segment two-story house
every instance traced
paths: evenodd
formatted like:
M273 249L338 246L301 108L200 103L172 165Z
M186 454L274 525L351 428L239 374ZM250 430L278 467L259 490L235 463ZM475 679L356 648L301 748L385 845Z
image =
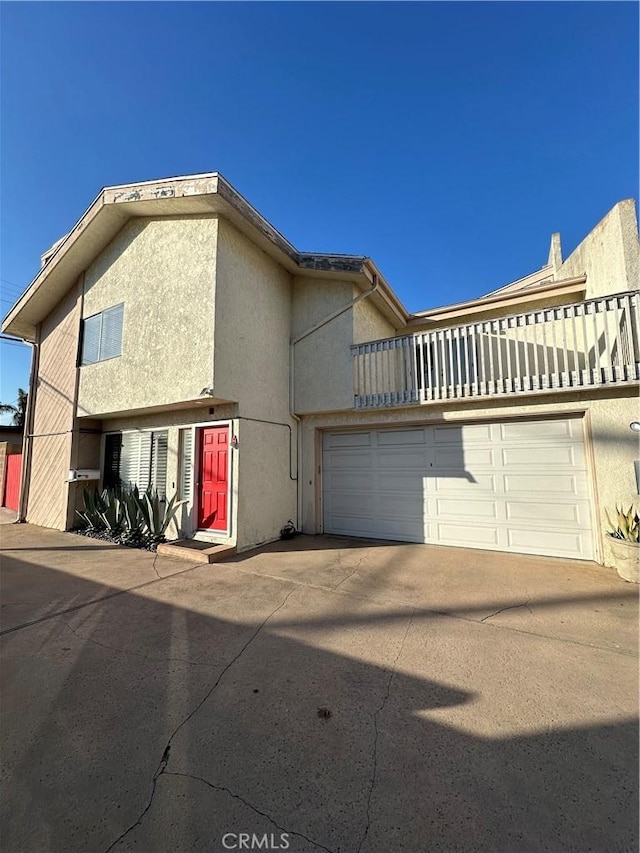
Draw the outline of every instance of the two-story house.
M288 519L305 531L608 561L603 510L636 497L637 439L628 426L636 419L640 363L637 225L633 201L619 202L564 262L557 234L544 267L479 299L416 313L407 312L370 257L300 253L217 173L104 188L68 234L43 256L41 269L4 321L3 330L34 344L20 517L34 524L63 529L73 527L83 488L73 472L95 468L101 485L135 483L184 498L179 534L234 545L240 550L275 539Z

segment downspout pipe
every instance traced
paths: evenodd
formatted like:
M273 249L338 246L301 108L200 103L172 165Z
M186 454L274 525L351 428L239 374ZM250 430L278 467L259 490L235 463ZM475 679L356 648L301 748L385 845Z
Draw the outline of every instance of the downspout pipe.
M294 349L296 345L344 313L350 310L358 303L368 298L375 293L379 285L378 275L374 273L372 287L361 293L344 306L338 309L291 340L289 348L289 415L296 423L296 475L297 505L296 509L298 522L298 529L301 530L302 520L302 482L300 474L302 455L302 441L301 418L295 413L295 366Z

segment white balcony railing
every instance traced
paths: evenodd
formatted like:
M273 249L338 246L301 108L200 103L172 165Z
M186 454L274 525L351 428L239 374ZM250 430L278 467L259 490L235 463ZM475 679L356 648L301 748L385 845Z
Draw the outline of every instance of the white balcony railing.
M372 408L438 401L520 394L557 390L572 390L637 382L640 378L639 291L631 291L563 306L544 308L502 318L353 345L355 408Z

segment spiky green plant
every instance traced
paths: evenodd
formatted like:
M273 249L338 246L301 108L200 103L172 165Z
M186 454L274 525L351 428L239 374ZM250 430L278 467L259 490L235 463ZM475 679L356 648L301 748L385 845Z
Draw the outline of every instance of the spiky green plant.
M96 488L92 491L85 489L83 495L84 509L75 511L86 530L98 533L107 533L111 538L126 544L142 544L157 543L163 540L167 529L184 500L177 501L175 495L168 501L161 500L157 492L150 487L142 494L137 487L118 487L105 489L100 493Z
M175 495L168 501L161 501L156 491L149 489L142 495L137 497L137 503L146 528L146 533L152 542L157 542L162 540L170 523L175 517L180 506L184 504L185 500L177 500Z
M609 527L608 534L614 538L634 543L640 543L640 517L637 510L631 505L627 511L616 505L616 514L613 521L607 510L605 511Z

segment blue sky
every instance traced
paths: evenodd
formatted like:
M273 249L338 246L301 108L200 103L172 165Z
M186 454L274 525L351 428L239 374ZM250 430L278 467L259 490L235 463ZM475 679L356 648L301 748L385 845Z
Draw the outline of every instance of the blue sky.
M371 255L410 311L477 296L540 267L546 260L550 234L560 230L566 255L617 200L638 194L638 5L627 3L4 3L2 7L2 153L0 162L2 186L2 315L37 271L40 253L69 229L104 185L219 170L301 250ZM0 399L9 403L28 380L29 351L3 342Z

